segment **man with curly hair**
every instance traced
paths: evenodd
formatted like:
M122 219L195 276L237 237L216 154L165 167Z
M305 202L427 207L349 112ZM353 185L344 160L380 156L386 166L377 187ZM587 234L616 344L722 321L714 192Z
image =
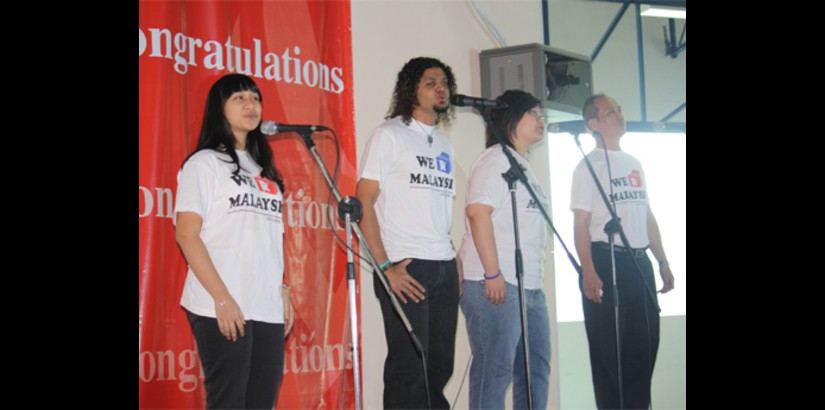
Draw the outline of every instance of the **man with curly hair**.
M374 289L382 310L388 353L385 360L383 404L385 409L447 409L451 406L442 392L453 371L460 282L450 231L454 195L454 150L450 141L436 129L439 124L448 124L455 113L448 100L457 88L451 68L435 58L417 57L407 62L398 74L391 106L385 121L370 133L361 162L356 194L363 204L363 215L360 225L366 241L380 265L423 347L426 368L403 323L393 309L388 295L378 279L374 276Z

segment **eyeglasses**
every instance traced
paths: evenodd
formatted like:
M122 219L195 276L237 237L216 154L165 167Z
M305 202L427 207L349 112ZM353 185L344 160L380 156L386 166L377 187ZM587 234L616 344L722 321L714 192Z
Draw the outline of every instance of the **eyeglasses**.
M542 121L542 122L546 120L546 116L544 112L542 111L537 111L532 110L528 111L528 113L535 117L538 120Z

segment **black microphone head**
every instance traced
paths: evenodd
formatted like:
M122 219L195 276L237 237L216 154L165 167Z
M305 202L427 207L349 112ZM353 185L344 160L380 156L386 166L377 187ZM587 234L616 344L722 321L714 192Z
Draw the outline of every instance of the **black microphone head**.
M491 100L482 98L471 97L460 94L455 94L450 96L450 101L452 105L464 107L465 106L480 108L501 109L509 107L506 102L496 99Z
M321 131L331 131L331 129L325 126L317 125L303 125L278 123L273 121L263 121L260 126L262 134L269 135L281 133L294 132L301 133Z
M567 121L569 122L556 123L552 123L546 124L546 128L547 132L556 134L561 133L568 133L574 136L577 136L582 133L586 133L587 129L585 125L580 121Z
M261 132L265 135L273 135L278 133L278 125L276 122L272 121L263 121L260 126Z

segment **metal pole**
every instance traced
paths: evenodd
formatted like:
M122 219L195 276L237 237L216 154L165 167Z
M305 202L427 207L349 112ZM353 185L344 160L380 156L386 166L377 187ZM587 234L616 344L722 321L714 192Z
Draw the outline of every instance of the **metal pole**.
M542 14L543 18L544 36L544 44L550 46L549 18L549 9L548 0L542 0Z
M636 18L638 61L639 70L640 88L641 118L641 122L647 122L646 113L646 97L645 84L644 61L642 29L641 8L641 4L636 2Z
M623 15L629 6L629 2L624 2L605 33L604 34L594 50L591 54L590 58L591 62L594 61L596 57L607 40L610 36Z

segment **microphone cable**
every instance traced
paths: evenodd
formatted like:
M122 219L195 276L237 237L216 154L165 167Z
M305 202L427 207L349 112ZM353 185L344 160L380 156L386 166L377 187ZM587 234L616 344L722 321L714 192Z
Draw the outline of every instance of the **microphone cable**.
M423 348L422 350L422 356L421 356L424 375L425 388L427 399L427 403L428 409L432 409L430 395L428 375L426 363L426 354Z
M370 261L355 250L347 245L345 239L340 237L337 231L336 224L337 218L334 216L337 212L338 203L332 204L333 194L332 187L329 187L326 203L328 207L327 217L337 246L342 247L342 251L346 252L348 250L352 252L354 256L365 262L369 263ZM333 182L333 187L337 185L340 169L340 154L341 148L337 136L337 134L331 127L329 130L333 135L333 141L335 145L336 161L332 180ZM357 223L359 221L352 221Z
M647 345L646 343L647 351L646 375L650 380L649 385L652 385L652 335L651 330L649 304L647 298L643 298L643 310L645 318ZM600 133L596 136L602 140L603 148L608 176L608 183L610 187L610 198L613 209L616 210L616 198L613 191L612 174L607 147L603 136ZM620 402L623 406L624 387L624 375L618 374L618 378ZM617 359L619 362L619 368L623 369L621 361L622 352L621 345L617 343ZM649 400L648 409L652 409L652 393L648 391ZM642 286L647 288L647 283L643 280ZM616 289L614 285L614 296L618 300L617 294L615 294ZM644 280L644 272L640 273ZM635 259L635 255L629 256ZM638 261L635 265L639 266ZM655 274L654 276L654 285L655 283Z
M333 209L337 210L337 202L334 207L331 204L333 191L332 187L329 187L327 200L328 210L327 216L329 220L331 229L338 246L350 251L361 260L370 263L367 259L352 248L347 245L345 240L338 235L335 220L333 216ZM335 143L336 161L332 180L333 186L337 186L337 181L340 169L340 152L341 150L337 135L334 129L330 129L333 135L333 142ZM432 409L426 359L427 355L423 348L421 352L422 365L424 378L428 409Z
M466 380L467 375L472 361L473 356L472 351L468 359L467 365L465 366L465 370L462 377L461 382L457 391L453 402L450 408L450 409L454 409L461 391Z

